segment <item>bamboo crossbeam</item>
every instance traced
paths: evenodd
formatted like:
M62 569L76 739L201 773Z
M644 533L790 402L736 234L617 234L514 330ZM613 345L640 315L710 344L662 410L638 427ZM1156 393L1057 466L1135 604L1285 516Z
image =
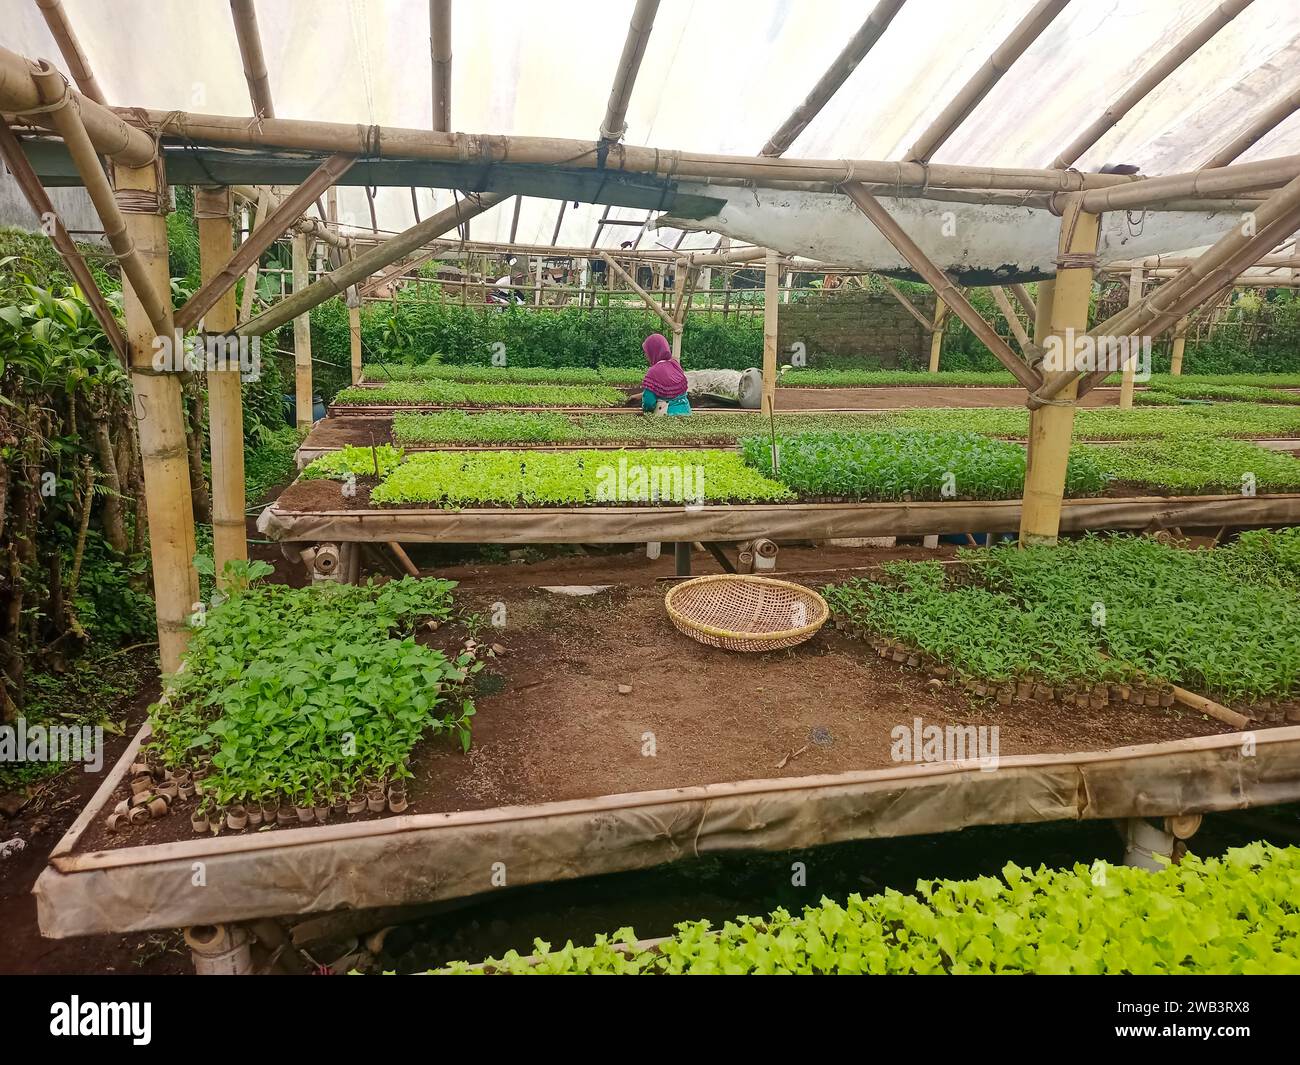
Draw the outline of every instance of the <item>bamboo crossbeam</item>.
M598 254L641 298L648 308L656 312L671 330L675 324L671 314L643 288L639 285L629 272L624 269L615 259L602 249Z
M1084 209L1090 213L1155 206L1164 200L1191 195L1223 195L1285 184L1300 174L1300 155L1292 155L1180 174L1140 179L1123 188L1092 189L1083 194Z
M129 124L112 110L84 96L69 91L69 101L74 99L87 133L97 151L123 165L140 166L153 161L155 153L154 141L147 133ZM26 121L50 129L55 129L54 120L56 112L47 109L59 103L62 93L46 100L37 84L37 76L51 67L43 60L31 61L0 46L0 112L12 113Z
M430 43L433 129L445 132L451 129L451 77L452 59L451 36L451 0L429 0Z
M4 120L0 117L0 154L33 211L43 221L52 220L52 226L46 226L50 238L66 266L85 296L96 319L124 368L128 362L127 342L109 306L81 254L75 245L17 140Z
M779 305L778 296L779 258L776 250L768 249L765 258L764 287L764 327L763 338L761 412L771 418L775 412L776 385L779 337ZM779 466L779 456L774 453L771 457L774 466Z
M352 156L334 155L327 159L300 185L293 190L249 236L247 240L231 253L224 266L207 276L200 287L174 315L175 325L183 330L193 327L227 290L233 287L238 280L291 225L324 190L332 185L356 161Z
M430 132L426 130L272 118L256 123L251 118L131 108L124 108L121 116L165 136L186 139L191 143L349 153L380 159L419 159L455 162L469 160L485 167L493 163L551 164L578 169L600 169L603 151L599 142L574 139ZM905 161L796 159L687 152L622 144L608 146L604 167L614 172L634 172L677 178L744 178L763 184L769 181L862 182L905 188L1001 189L1068 192L1134 183L1131 176L1033 168L1008 168L909 163ZM5 74L0 53L0 78Z
M1300 109L1300 87L1297 87L1258 116L1254 122L1211 156L1203 165L1206 170L1229 165L1272 130Z
M659 5L659 0L636 0L624 45L618 64L600 131L601 139L610 142L619 142L626 132L626 113Z
M847 184L844 191L909 264L935 291L938 296L1013 375L1022 386L1032 392L1041 384L1038 374L1019 357L984 319L948 275L935 265L884 209L877 200L858 185Z
M1039 0L1009 35L920 136L904 156L910 161L927 162L950 137L994 87L1026 49L1036 40L1067 5L1070 0Z
M759 156L776 157L783 155L807 126L821 111L879 40L903 4L905 0L879 0L873 10L802 102L772 135L759 151Z
M1037 309L1034 299L1030 295L1026 286L1020 282L1009 286L1011 292L1026 314L1031 325L1037 320Z
M256 116L263 119L275 119L275 114L257 20L254 0L229 0L247 85Z
M891 280L881 275L875 275L887 291L920 325L925 332L929 333L935 328L931 322L896 286Z
M107 101L94 75L87 58L72 27L61 0L35 0L68 68L82 95L101 105L105 105Z
M426 243L502 201L506 197L494 194L483 194L477 200L466 198L351 260L304 289L281 301L237 329L239 335L256 336L261 335L308 311L333 296L345 294L346 289L421 247Z
M1178 42L1111 104L1064 149L1050 165L1053 169L1071 166L1171 74L1250 4L1251 0L1224 0L1185 37Z
M1011 330L1022 352L1028 352L1031 348L1031 340L1020 320L1003 286L990 286L990 291L999 309Z
M255 259L245 274L245 285L237 319L238 323L246 321L251 317L253 302L256 290L259 262ZM259 227L266 222L272 212L275 202L275 196L273 188L262 188L254 208L251 227L248 236L250 240Z

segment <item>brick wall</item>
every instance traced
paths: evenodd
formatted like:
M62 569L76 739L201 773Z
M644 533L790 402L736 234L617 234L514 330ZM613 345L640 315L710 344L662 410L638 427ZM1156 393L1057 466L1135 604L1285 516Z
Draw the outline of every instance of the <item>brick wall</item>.
M805 345L809 366L824 368L877 366L886 368L927 362L929 350L929 335L892 295L855 289L838 289L821 296L813 296L781 306L779 321L779 360L788 363L793 345L799 341ZM933 298L917 301L917 308L928 318L933 315Z

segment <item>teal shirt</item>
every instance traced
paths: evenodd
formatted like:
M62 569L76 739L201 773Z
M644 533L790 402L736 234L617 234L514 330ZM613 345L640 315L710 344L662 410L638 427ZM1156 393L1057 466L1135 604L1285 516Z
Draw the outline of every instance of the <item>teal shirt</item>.
M687 394L683 394L668 401L667 415L689 415L691 411ZM643 412L652 413L660 397L658 397L651 389L643 389Z

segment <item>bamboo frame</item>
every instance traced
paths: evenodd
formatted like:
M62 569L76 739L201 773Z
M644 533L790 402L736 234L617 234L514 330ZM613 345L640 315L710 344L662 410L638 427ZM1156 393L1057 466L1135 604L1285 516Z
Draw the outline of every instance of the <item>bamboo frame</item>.
M659 5L659 0L636 0L622 52L616 70L604 117L599 128L602 141L615 142L620 141L626 132L626 113Z
M245 520L245 489L241 375L239 365L207 368L212 494L213 551L217 577L220 582L226 562L248 560ZM231 222L232 199L228 188L198 188L195 192L195 214L199 236L201 273L205 281L221 276L231 257L234 231ZM237 322L234 286L228 286L208 310L205 323L209 332L224 333L233 330Z
M1119 404L1121 409L1133 409L1136 372L1136 357L1131 357L1125 360L1122 370ZM1130 272L1128 284L1128 306L1133 307L1141 303L1144 279L1144 270L1140 267L1133 267Z
M1030 295L1026 286L1022 283L1016 283L1009 286L1011 292L1028 318L1031 324L1035 322L1037 315L1037 311L1034 299Z
M280 302L238 328L239 335L261 335L308 311L333 296L344 294L346 289L447 231L501 202L506 197L494 194L484 194L476 200L464 199L342 265L311 285Z
M928 335L935 327L930 321L897 287L892 281L883 275L877 274L875 276L882 284L888 293L896 299L899 303L920 325ZM787 286L783 302L788 303L789 288Z
M1111 104L1064 149L1049 165L1053 168L1062 168L1071 166L1171 74L1250 4L1251 0L1224 0L1185 37L1178 42ZM1089 204L1084 210L1094 212L1100 209Z
M1067 466L1074 422L1077 379L1060 389L1063 400L1031 409L1028 454L1019 536L1022 546L1055 545L1059 536ZM1051 334L1063 338L1068 330L1086 332L1093 272L1086 260L1097 252L1100 217L1081 210L1081 197L1071 197L1062 218L1059 248L1061 260L1071 257L1080 264L1059 267L1055 280L1050 312ZM1058 378L1075 379L1068 369L1056 371L1044 370L1044 384Z
M928 368L930 373L935 373L939 372L945 321L949 312L947 305L943 301L941 297L936 294L936 299L931 337Z
M260 264L258 260L254 260L249 266L245 274L245 284L237 320L241 324L251 317ZM247 239L251 239L259 226L265 224L271 213L275 202L275 196L273 188L261 188L255 206Z
M254 0L230 0L231 11L249 93L255 117L263 119L275 119L275 114L257 20Z
M1297 87L1257 117L1254 122L1206 160L1203 169L1212 169L1230 164L1272 130L1300 109L1300 87Z
M355 162L354 157L336 154L323 161L304 183L296 187L250 234L248 239L230 254L223 268L205 279L198 290L175 313L175 324L184 330L194 326L228 289L232 289L241 276L258 262L261 256L294 222L323 191L333 185ZM296 234L294 240L305 239L301 234Z
M451 35L451 0L429 0L432 119L432 129L445 132L451 129L451 80L452 58Z
M776 250L768 249L766 253L764 280L764 319L762 375L762 412L770 417L775 413L775 403L779 334L779 312L780 306L778 292L779 270L779 258Z
M1182 369L1189 317L1184 315L1176 324L1172 342L1170 372L1174 376L1182 375Z
M314 422L314 397L311 350L310 316L309 309L293 317L293 329L295 364L295 389L296 425L298 429L309 429ZM292 240L293 296L299 296L308 286L306 236L300 233L294 233Z
M355 286L348 289L346 300L348 309L349 327L350 359L351 382L354 386L362 380L362 356L361 325L360 317L361 299L357 289Z
M904 0L878 0L876 6L806 97L777 129L759 151L759 156L778 157L783 155L807 126L821 111L879 40L903 5Z
M128 365L129 358L126 339L86 263L65 227L20 145L5 121L0 116L0 154L32 209L39 218L52 220L53 226L49 236L73 278L82 290L95 317L122 365Z
M35 0L68 68L82 95L100 105L105 105L107 101L96 79L64 8L60 0Z
M910 161L927 163L987 95L1021 55L1034 43L1067 5L1070 0L1039 0L1006 39L924 131L904 156Z
M851 183L844 186L845 193L899 252L909 264L935 291L944 302L1016 378L1021 385L1032 392L1041 384L1038 374L1017 355L975 309L953 281L926 256L874 197L860 186Z
M1032 343L1029 335L1022 324L1003 286L990 286L990 291L1003 317L1006 321L1023 353L1032 350Z
M648 308L656 312L671 330L675 325L672 315L644 289L635 280L609 253L601 249L598 254L632 289L644 302Z
M1291 181L1300 173L1300 154L1252 162L1235 164L1210 170L1141 179L1125 188L1094 189L1084 192L1084 206L1091 214L1120 209L1148 208L1159 205L1164 200L1197 194L1217 195L1278 186Z

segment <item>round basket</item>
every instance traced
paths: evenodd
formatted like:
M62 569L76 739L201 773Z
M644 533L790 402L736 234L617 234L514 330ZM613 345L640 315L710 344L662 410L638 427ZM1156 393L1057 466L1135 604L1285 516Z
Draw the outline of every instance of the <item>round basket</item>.
M706 576L686 581L671 588L664 599L667 613L678 630L701 643L730 650L747 652L775 650L794 646L812 637L829 618L829 606L816 592L797 584L759 576L723 574Z

